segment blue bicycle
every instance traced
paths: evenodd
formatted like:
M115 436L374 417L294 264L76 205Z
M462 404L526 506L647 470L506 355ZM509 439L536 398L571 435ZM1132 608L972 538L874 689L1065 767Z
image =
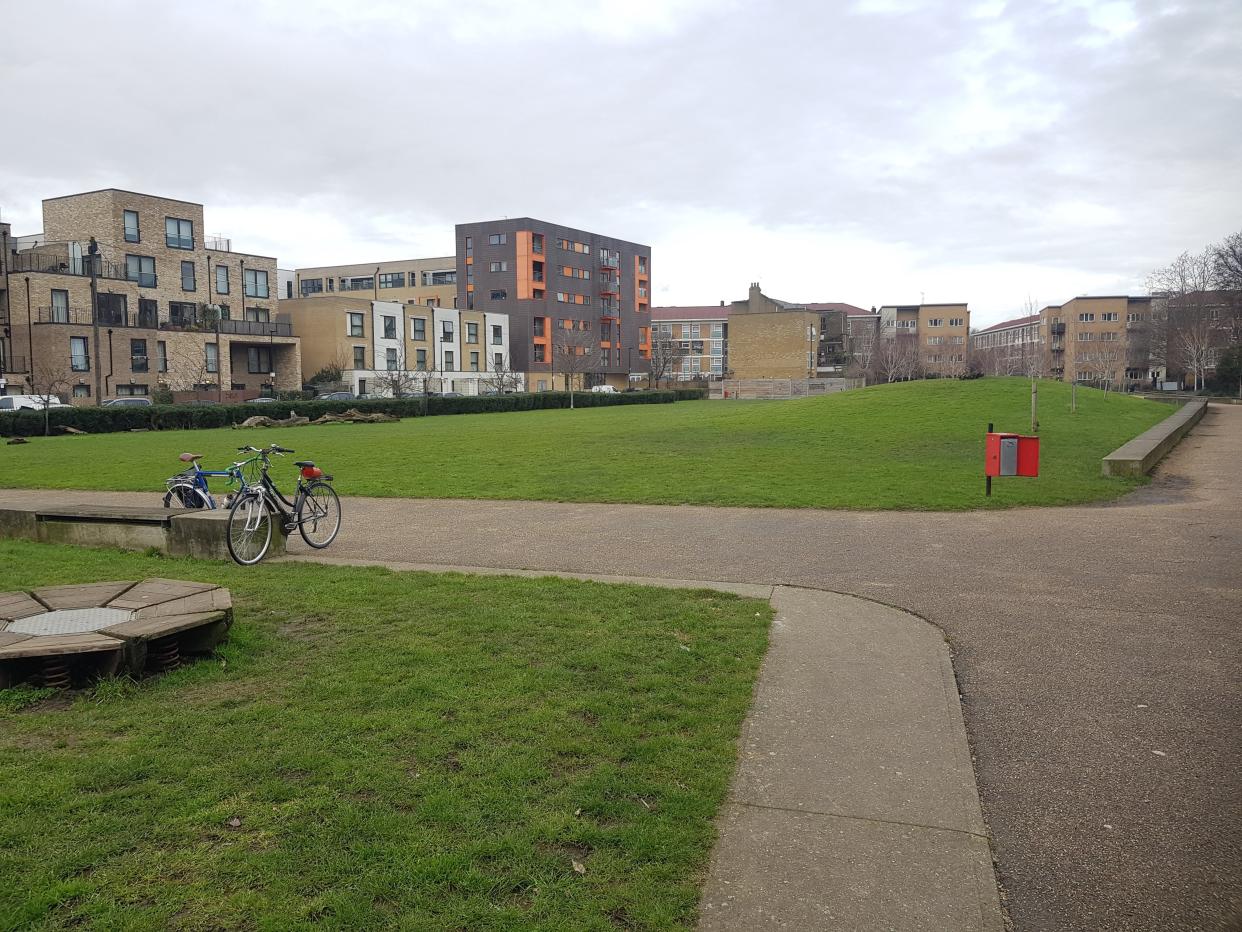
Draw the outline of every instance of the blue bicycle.
M208 478L225 478L230 486L236 484L237 488L229 490L222 507L229 507L234 497L251 485L247 478L257 479L257 470L260 463L259 451L253 447L241 447L238 452L257 454L248 459L233 463L227 470L203 470L198 462L204 455L186 452L179 455L179 460L190 465L185 470L169 478L166 482L167 491L163 502L164 508L205 509L215 509L219 507L208 486ZM247 472L254 473L252 477L247 477Z

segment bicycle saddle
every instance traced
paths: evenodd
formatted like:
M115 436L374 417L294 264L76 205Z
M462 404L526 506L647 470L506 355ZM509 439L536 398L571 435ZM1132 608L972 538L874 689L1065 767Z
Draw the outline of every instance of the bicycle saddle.
M195 462L203 457L203 454L195 454L186 452L179 455L179 460L186 463Z
M313 461L298 461L293 465L303 468L313 468L315 465Z

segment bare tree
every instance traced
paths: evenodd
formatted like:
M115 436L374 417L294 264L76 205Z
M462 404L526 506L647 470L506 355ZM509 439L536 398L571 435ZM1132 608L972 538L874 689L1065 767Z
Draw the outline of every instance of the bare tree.
M650 361L649 380L650 387L659 388L661 380L667 380L680 361L686 354L681 348L680 343L670 338L661 338L652 340Z
M521 391L523 381L521 373L516 372L510 367L508 355L503 353L495 353L490 355L490 364L485 382L491 391L497 394L506 394Z
M373 379L379 391L378 393L396 399L412 397L419 393L423 380L418 372L409 368L406 348L403 340L390 358L386 355L384 369L377 369Z
M882 340L876 357L876 364L879 374L885 381L890 383L896 381L900 378L905 364L903 356L905 348L895 339L890 338Z
M579 328L571 329L561 327L554 331L552 348L555 370L564 376L567 390L570 394L570 408L574 409L574 390L585 375L596 370L599 364L598 339L593 331Z
M167 371L161 374L161 379L172 391L198 391L218 388L221 375L219 370L221 365L219 343L209 344L217 347L214 356L215 369L210 368L206 344L188 338L168 341Z
M1212 248L1212 269L1213 285L1216 289L1230 291L1242 291L1242 232L1236 232Z
M1124 366L1126 359L1125 352L1119 343L1115 342L1101 343L1086 361L1086 369L1097 383L1102 384L1106 392L1113 387L1117 376L1118 368Z
M874 375L873 369L876 355L878 338L874 332L850 336L849 347L853 357L853 362L849 369L860 374L866 380Z
M39 399L43 414L45 436L50 435L50 412L52 404L63 402L62 394L67 395L70 390L72 373L61 363L49 360L42 360L34 363L28 382L32 394Z
M1149 278L1149 288L1157 299L1153 304L1152 352L1162 358L1164 365L1184 375L1189 373L1197 390L1203 386L1206 369L1212 367L1216 350L1227 338L1219 313L1221 302L1213 290L1218 280L1217 261L1219 257L1215 247L1208 247L1198 254L1184 253L1167 266L1154 271Z
M415 372L420 381L420 386L422 394L422 415L427 416L430 395L434 394L433 384L438 384L442 387L443 378L437 378L436 374L438 370L434 351L429 351L426 355L426 362L420 365L416 364Z

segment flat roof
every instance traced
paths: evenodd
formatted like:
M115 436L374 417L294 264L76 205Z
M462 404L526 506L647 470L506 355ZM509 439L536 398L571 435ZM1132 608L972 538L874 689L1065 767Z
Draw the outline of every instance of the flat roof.
M64 199L98 193L107 193L111 192L135 195L135 196L155 198L194 206L203 207L202 203L159 195L114 188L98 189L42 199L44 203L51 200Z

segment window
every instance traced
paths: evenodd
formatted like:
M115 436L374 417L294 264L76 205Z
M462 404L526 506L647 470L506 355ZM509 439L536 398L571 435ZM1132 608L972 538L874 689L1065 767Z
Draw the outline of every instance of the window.
M358 370L365 369L366 365L365 354L366 350L365 346L355 346L352 348L353 356L353 369Z
M145 384L118 384L116 387L116 395L121 397L128 396L148 396L148 386Z
M504 357L502 353L495 353L493 356L493 368L498 371L504 369Z
M90 397L90 386L83 384L78 384L73 386L72 393L72 397L79 398Z
M503 345L503 327L500 325L491 325L491 344L497 346Z
M412 339L418 341L426 341L426 318L418 317L411 318L412 334Z
M434 286L456 284L456 271L446 271L426 271L422 273L422 284L425 286Z
M470 352L470 371L475 372L479 372L479 360L480 354L476 351Z
M1094 322L1095 318L1095 313L1079 313L1078 318L1079 322Z
M542 363L546 361L545 354L545 345L541 343L539 344L535 344L533 348L533 361Z
M416 369L419 371L426 371L427 367L427 350L423 348L416 349Z
M540 233L532 233L532 252L536 254L542 254L544 251L544 236Z
M473 322L468 322L466 325L467 329L466 340L467 344L476 344L479 342L478 335L478 324Z
M1104 342L1116 342L1119 336L1117 332L1113 331L1103 332L1100 335L1100 340Z
M1141 313L1131 312L1127 314L1127 322L1140 322L1143 318Z
M1094 340L1095 336L1094 332L1079 332L1076 339L1080 342L1089 342Z
M1100 315L1100 319L1103 321L1108 321L1115 322L1119 320L1119 314L1116 312L1105 312Z
M228 295L230 292L229 271L227 266L221 265L217 265L215 269L215 289L217 294ZM307 294L304 287L302 294Z
M697 339L701 337L700 324L696 323L690 324L690 331L689 336L693 339Z
M441 307L441 298L434 296L425 298L425 306L430 307ZM454 297L454 302L456 302L456 297Z
M392 288L399 288L405 286L405 272L397 272L395 273L381 273L379 276L379 288L383 289Z
M453 342L454 329L452 320L442 321L442 327L441 342L448 343Z
M964 326L964 318L949 318L949 326L954 327L959 327Z
M259 322L270 322L270 311L266 308L262 308L252 307L244 309L244 319L248 321Z
M386 367L388 371L396 371L398 367L398 357L397 348L386 348L385 355Z
M473 240L471 236L466 236L464 241L465 249L465 253L467 257L471 257L473 254Z
M359 276L357 277L342 277L340 280L340 286L339 290L343 292L347 291L374 290L375 281L374 276Z
M56 323L69 323L69 317L68 290L53 289L51 292L51 322Z
M273 371L273 364L270 347L247 347L247 362L248 372L252 374L265 374Z
M961 336L953 336L949 338L949 343L955 345L963 345L965 341L965 337Z
M490 263L490 271L494 273L497 272L508 272L508 261L495 261Z
M158 371L163 373L168 371L167 349L167 343L161 340L157 342L157 367Z
M507 299L507 290L503 289L495 289L490 291L490 299L494 301L501 301Z
M314 278L312 279L300 279L300 292L303 297L313 294L323 293L323 278Z
M193 323L196 317L196 305L188 302L169 302L170 321L179 325L188 325Z
M154 258L145 256L126 255L126 275L128 280L136 282L142 287L155 287L157 282Z
M444 351L444 370L453 370L455 367L454 351Z
M87 337L70 337L71 361L71 370L79 372L91 370Z
M139 216L137 211L129 210L123 211L124 237L125 242L137 243L141 241L139 225Z
M144 339L130 339L131 365L131 371L136 372L148 372L149 364L147 353L147 341Z
M219 371L219 361L218 344L214 343L205 343L205 368L207 372L215 373Z
M351 337L362 337L365 335L364 330L364 315L360 312L351 312L347 314L347 335Z
M268 273L264 270L245 269L245 295L248 297L269 298L268 284Z
M928 321L928 327L939 327L943 326L944 320L941 318L930 318Z
M396 317L394 316L384 315L382 318L383 334L383 338L391 340L397 338Z
M183 291L196 291L195 263L192 261L181 261L181 286Z
M497 234L489 234L489 245L502 245L507 243L507 234L503 233Z
M537 317L533 319L533 332L534 336L543 337L545 334L545 319L541 317Z
M542 392L547 390L547 380L538 380L537 387L538 391Z
M166 247L190 250L194 248L193 226L191 221L177 218L166 217Z

